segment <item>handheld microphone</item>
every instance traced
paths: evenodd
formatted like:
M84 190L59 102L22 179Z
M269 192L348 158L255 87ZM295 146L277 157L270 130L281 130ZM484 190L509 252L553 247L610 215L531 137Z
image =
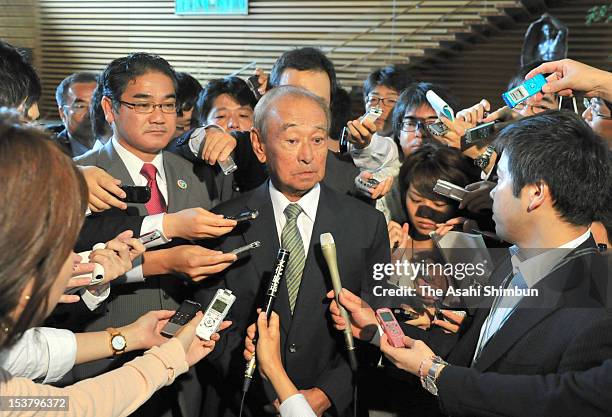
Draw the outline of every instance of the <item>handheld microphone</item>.
M323 254L329 269L335 296L335 299L341 314L346 323L346 327L344 330L344 337L350 365L353 372L356 372L358 367L354 343L349 315L343 306L340 304L339 297L342 287L337 264L336 248L332 233L325 233L320 235L320 241Z
M273 274L266 292L266 297L263 310L266 314L267 319L269 320L271 316L281 280L285 271L290 252L281 248L278 252ZM254 353L251 358L247 363L244 376L243 393L248 391L256 366L256 359ZM252 344L256 345L257 341L257 332Z
M103 281L104 279L104 270L103 266L95 262L94 266L94 270L92 274L92 278L91 283L93 285L97 284ZM103 249L106 249L106 245L103 243L98 243L93 246L92 251Z

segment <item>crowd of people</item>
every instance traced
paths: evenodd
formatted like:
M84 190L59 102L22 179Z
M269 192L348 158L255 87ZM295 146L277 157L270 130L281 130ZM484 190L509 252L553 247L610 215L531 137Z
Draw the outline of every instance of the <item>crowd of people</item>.
M231 75L202 84L189 74L177 72L163 57L139 51L113 60L99 73L71 73L58 86L55 94L61 125L38 125L41 84L36 71L12 45L0 41L0 176L5 198L0 215L0 298L0 408L9 415L222 417L279 415L289 417L366 415L371 408L399 415L506 416L606 416L612 404L612 330L610 264L612 164L612 74L569 59L525 65L508 84L509 90L540 73L548 78L541 91L513 108L493 109L486 97L469 108L459 109L459 98L439 84L413 79L408 68L397 64L374 70L363 83L363 116L350 115L350 98L337 79L333 63L317 48L290 49L279 57L268 75L257 69L255 82ZM415 265L449 261L440 240L463 233L501 252L483 285L504 289L536 289L538 297L497 295L481 306L459 296L450 301L427 293L457 286L457 278L446 274L417 274L408 280L379 280L372 275L378 266L404 260ZM207 307L219 289L230 290L237 300L210 341L196 336L201 310L170 338L161 331L186 299ZM279 248L290 252L271 316L261 311ZM343 291L335 295L319 235L333 234ZM376 319L378 308L392 308L404 336L398 346ZM434 191L440 179L465 189L461 202ZM352 368L344 344L344 331L356 339L360 369ZM489 121L495 123L486 138L466 144L467 132ZM380 284L389 292L400 288L420 289L410 297L378 297L374 288ZM258 372L248 392L243 389L245 366L255 354ZM457 112L446 117L430 100L431 91ZM147 199L135 201L128 194L134 187L147 188ZM45 401L63 398L68 406L47 407ZM250 251L237 255L233 250L258 241ZM585 109L580 115L572 105L578 96ZM254 213L245 221L235 217L244 212ZM94 279L99 265L104 271L102 279ZM22 399L39 398L36 406Z

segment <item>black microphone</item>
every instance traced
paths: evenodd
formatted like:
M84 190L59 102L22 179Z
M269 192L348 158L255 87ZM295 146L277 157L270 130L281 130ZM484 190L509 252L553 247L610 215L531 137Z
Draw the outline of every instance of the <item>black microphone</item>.
M320 234L320 241L323 254L329 269L332 283L335 295L335 299L341 314L346 324L344 331L345 342L350 366L353 372L356 372L358 365L355 350L354 341L352 333L350 318L348 313L339 301L339 295L342 288L337 263L336 248L333 236L329 233Z
M290 252L281 248L278 252L273 274L266 292L266 297L263 310L266 314L268 321L270 318L272 313L275 300L278 292L279 286L285 271ZM243 393L247 392L250 386L256 366L255 352L247 363L244 376ZM257 341L257 332L253 340L253 344L256 345Z

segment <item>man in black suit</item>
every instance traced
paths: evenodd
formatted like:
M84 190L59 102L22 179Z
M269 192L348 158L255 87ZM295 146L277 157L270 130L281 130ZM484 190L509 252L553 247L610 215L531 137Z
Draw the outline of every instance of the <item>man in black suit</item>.
M284 282L281 286L275 308L282 321L282 354L287 372L319 415L327 411L340 415L348 409L352 399L351 371L344 355L342 335L333 329L326 314L327 306L326 295L331 288L331 281L319 244L320 234L330 232L334 236L338 251L338 263L344 286L358 293L367 290L374 264L390 261L389 247L384 218L381 213L357 200L334 191L321 183L326 171L327 146L326 142L330 119L327 105L318 97L300 88L285 86L269 91L258 104L255 111L255 126L251 138L254 151L260 161L266 163L271 179L250 193L220 205L215 210L228 216L249 209L259 210L259 217L248 223L243 223L230 234L220 240L216 248L225 252L256 240L261 241L261 247L223 273L216 285L202 289L196 296L197 301L207 304L216 290L223 287L232 290L237 298L229 317L234 323L209 362L216 370L221 382L207 397L205 415L220 415L233 416L237 414L245 364L242 353L246 327L256 320L256 308L262 304L263 293L273 269L275 256L280 246L291 251ZM256 382L247 399L248 415L266 415L260 408L276 399L271 389Z
M589 226L599 213L606 209L607 193L611 186L611 169L609 155L604 143L573 112L546 112L520 121L499 133L503 150L498 166L498 183L491 193L497 235L516 245L490 278L490 285L511 290L518 288L539 291L537 296L495 297L492 308L477 309L444 362L433 354L445 350L445 339L452 337L435 330L426 333L406 326L405 333L420 340L406 339L406 348L392 348L383 337L380 349L399 367L421 377L429 391L438 395L442 409L456 415L467 415L481 408L481 415L493 409L504 415L504 395L522 392L525 376L555 374L595 369L612 356L612 316L608 308L610 268L609 259L598 253ZM584 400L567 388L568 397L556 407L549 402L548 415L555 416L564 411L566 401L577 405ZM543 396L557 396L558 385L543 386L541 380L530 384ZM363 311L351 308L358 329L373 323ZM528 403L518 402L512 406L514 415L533 414ZM596 385L597 372L585 373L580 376L591 375L591 384ZM468 391L463 389L467 382L481 384ZM484 401L480 394L494 395ZM493 393L494 386L504 389Z
M58 86L56 90L56 100L58 107L58 111L63 124L63 128L55 137L56 142L67 155L74 158L79 156L87 152L95 146L96 142L91 123L89 111L93 93L97 86L97 75L92 73L82 72L72 74L65 78ZM100 146L101 142L97 144Z

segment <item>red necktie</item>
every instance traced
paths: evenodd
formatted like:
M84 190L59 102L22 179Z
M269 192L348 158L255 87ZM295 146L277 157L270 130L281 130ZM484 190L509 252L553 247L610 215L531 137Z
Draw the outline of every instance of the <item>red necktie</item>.
M151 191L151 198L145 205L149 215L157 214L166 212L166 205L163 196L160 191L157 184L156 178L157 170L154 165L149 163L145 163L142 168L140 172L147 180Z

